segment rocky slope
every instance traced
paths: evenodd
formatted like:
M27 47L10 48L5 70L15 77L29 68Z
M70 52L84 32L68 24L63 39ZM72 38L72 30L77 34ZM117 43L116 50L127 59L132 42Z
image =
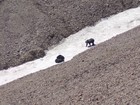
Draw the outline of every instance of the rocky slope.
M59 41L66 37L70 36L69 35L78 31L86 26L93 25L100 19L125 10L133 7L137 7L140 3L139 0L0 0L0 62L0 70L2 69L6 69L10 66L15 66L31 60L36 59L45 55L44 50L48 48L48 47L59 43Z
M70 61L52 67L47 69L27 76L5 85L0 87L0 105L139 105L140 101L140 26L136 28L113 38L90 49L80 54L75 57Z

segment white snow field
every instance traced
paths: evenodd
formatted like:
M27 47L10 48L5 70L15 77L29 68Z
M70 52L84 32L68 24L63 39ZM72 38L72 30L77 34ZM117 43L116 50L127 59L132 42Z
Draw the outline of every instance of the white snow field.
M130 9L112 16L101 20L94 26L86 27L78 32L72 35L65 39L58 45L49 49L49 50L45 52L47 53L45 57L29 62L26 63L16 67L12 67L7 70L4 70L0 71L0 85L3 85L17 79L30 74L47 68L51 66L56 65L56 63L54 62L57 55L60 54L64 55L65 57L65 61L71 60L74 56L88 49L85 45L85 40L90 38L94 38L95 40L95 44L98 44L107 40L117 35L127 31L139 25L140 25L140 7L138 7L136 8Z

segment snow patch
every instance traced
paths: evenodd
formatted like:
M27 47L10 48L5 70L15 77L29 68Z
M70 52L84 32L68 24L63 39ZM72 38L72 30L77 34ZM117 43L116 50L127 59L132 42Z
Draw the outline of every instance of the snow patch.
M95 40L95 44L98 44L107 40L117 35L127 31L139 25L140 25L140 7L135 8L131 9L130 9L120 13L116 15L111 16L111 17L103 19L100 21L94 26L85 27L85 28L74 34L65 39L58 45L46 51L47 55L45 57L29 62L26 63L16 67L9 68L8 70L4 70L0 71L0 85L3 85L17 79L30 74L47 68L51 66L56 65L55 60L56 56L60 54L65 56L65 60L67 61L70 60L76 55L88 49L85 45L85 40L89 39L90 38L94 38Z

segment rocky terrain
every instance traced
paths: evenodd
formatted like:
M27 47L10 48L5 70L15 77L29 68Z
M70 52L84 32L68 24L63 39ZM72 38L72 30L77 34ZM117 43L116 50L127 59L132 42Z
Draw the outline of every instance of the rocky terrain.
M115 37L107 41L97 45L94 47L76 56L70 61L51 67L47 69L27 76L7 84L0 87L0 105L139 105L140 103L140 26L136 28Z
M140 4L140 0L0 0L0 70L5 69L9 68L7 67L19 65L25 62L33 60L44 56L45 55L44 50L46 50L51 46L59 43L59 41L78 31L86 26L94 25L96 22L102 18L112 15L130 8L136 7Z

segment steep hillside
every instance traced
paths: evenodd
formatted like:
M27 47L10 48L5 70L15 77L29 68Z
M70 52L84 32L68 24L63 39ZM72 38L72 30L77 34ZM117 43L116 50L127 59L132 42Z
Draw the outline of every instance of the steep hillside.
M2 69L6 69L10 66L15 66L31 60L36 59L45 55L44 50L45 49L52 45L57 44L64 38L69 36L69 35L78 31L86 26L93 25L100 19L125 10L133 7L137 7L140 3L139 0L0 0L0 62L0 70Z
M139 27L117 36L86 51L78 55L68 62L57 65L47 69L28 76L22 78L10 83L0 87L0 105L139 105L140 101L140 93L139 95L140 89L140 25Z

